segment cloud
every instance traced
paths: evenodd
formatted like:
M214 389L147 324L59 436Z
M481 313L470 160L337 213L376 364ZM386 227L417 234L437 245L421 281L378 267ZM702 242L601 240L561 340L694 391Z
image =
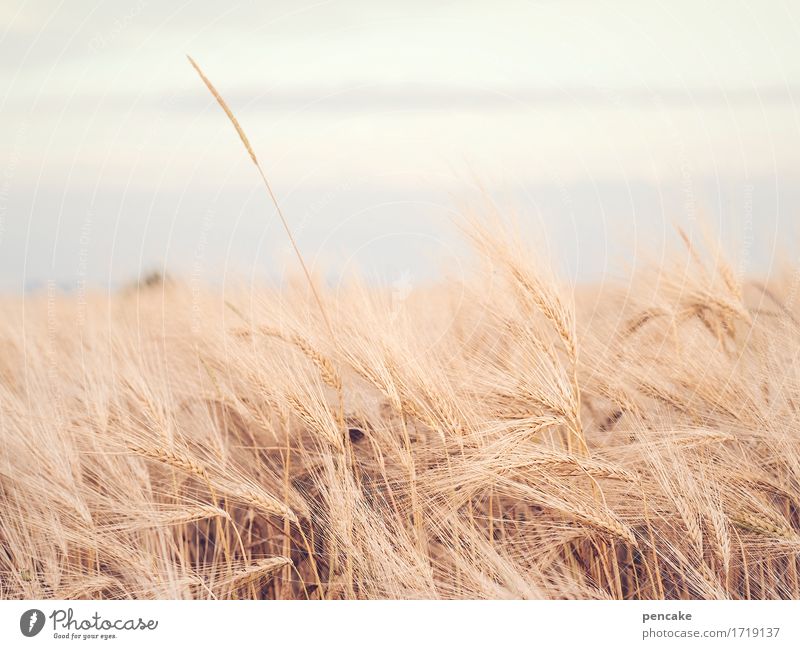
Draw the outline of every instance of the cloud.
M284 87L244 86L225 91L226 100L237 110L252 112L284 112L307 111L326 113L356 113L380 111L447 111L524 112L538 107L659 109L664 108L717 108L754 106L779 107L800 105L800 85L729 88L611 88L589 87L539 88L469 88L412 84L398 85L365 84L338 88L307 86ZM168 101L161 94L153 94L148 98L138 94L115 93L110 95L86 93L71 98L71 106L93 107L101 102L106 110L147 104L160 111L197 114L215 101L201 88L171 95ZM60 95L43 95L39 101L57 106L64 101Z

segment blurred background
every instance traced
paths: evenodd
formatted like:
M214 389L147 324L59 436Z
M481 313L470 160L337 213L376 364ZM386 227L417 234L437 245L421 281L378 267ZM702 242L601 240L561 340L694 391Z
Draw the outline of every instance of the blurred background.
M795 2L774 2L386 1L156 2L152 0L58 2L3 0L0 17L0 292L17 294L54 284L62 289L119 287L155 270L204 282L274 279L297 270L290 249L256 173L231 126L184 58L191 53L224 95L247 132L311 266L334 282L355 271L377 281L413 283L461 270L465 252L453 220L465 205L484 210L484 194L503 211L515 212L535 249L549 252L566 275L579 282L600 282L665 251L677 222L692 230L709 223L735 251L740 274L766 274L781 255L794 256L800 200L800 8Z

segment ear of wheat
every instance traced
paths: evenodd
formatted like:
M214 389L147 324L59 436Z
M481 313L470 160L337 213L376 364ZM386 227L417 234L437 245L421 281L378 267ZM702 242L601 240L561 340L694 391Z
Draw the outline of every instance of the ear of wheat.
M199 66L191 57L187 55L189 61L224 112L233 126L252 161L256 167L261 179L299 262L327 328L331 339L335 340L334 331L326 309L318 292L292 232L268 180L243 129L225 100L212 83L205 75Z

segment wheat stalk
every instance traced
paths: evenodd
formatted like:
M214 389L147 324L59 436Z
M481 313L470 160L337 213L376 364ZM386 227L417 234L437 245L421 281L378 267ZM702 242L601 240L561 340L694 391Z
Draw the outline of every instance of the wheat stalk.
M279 556L260 560L251 565L239 570L232 576L217 583L216 588L221 590L228 589L236 589L241 588L261 579L272 575L283 567L292 565L291 559Z
M207 470L202 464L190 457L167 449L163 447L144 447L137 445L129 445L129 450L143 457L154 460L195 475L207 481L209 479Z
M257 329L262 334L282 340L296 347L310 360L318 367L321 376L324 382L330 387L338 391L342 390L342 381L332 361L316 349L304 338L298 334L289 334L277 329L270 327L262 326Z
M232 488L229 493L234 497L265 513L286 519L294 523L298 523L298 518L290 508L272 496L262 491L247 487Z
M219 517L230 520L231 518L227 511L221 508L210 505L198 505L172 510L161 510L148 513L146 519L147 523L154 525L176 525L190 523L200 520Z
M188 60L219 105L223 110L235 129L241 141L257 169L263 183L274 206L301 267L328 329L331 339L335 341L333 329L325 307L317 291L313 280L286 219L268 180L243 129L225 100L191 56L187 55Z
M790 528L784 524L758 516L750 512L742 510L735 514L732 518L733 522L742 529L778 538L796 543L800 543L800 536Z

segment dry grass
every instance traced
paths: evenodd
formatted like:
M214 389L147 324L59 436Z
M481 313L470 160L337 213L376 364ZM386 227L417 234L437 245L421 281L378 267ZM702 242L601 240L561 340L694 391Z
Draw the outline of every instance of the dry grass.
M482 230L475 274L412 292L398 311L389 290L352 283L334 294L320 290L335 326L333 342L313 297L302 288L200 294L177 282L85 301L55 293L2 302L0 379L0 596L7 598L91 597L470 598L476 597L625 598L798 598L800 464L798 330L792 275L764 286L734 284L729 268L714 254L694 250L670 268L653 269L621 286L571 293L536 266L515 240L496 228Z
M245 133L216 89L192 62L232 123L256 166L302 264L307 287L208 294L175 282L84 300L55 293L0 302L0 598L800 598L797 563L800 550L800 335L796 300L798 271L764 285L742 285L714 246L703 252L681 231L687 252L622 284L573 294L498 224L468 226L480 262L471 276L414 291L398 308L389 290L349 283L333 294L315 286Z

